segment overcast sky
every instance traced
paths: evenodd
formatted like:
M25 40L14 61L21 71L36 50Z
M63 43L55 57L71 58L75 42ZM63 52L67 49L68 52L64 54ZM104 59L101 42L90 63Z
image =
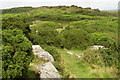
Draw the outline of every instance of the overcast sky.
M97 9L104 10L109 10L118 9L118 3L120 0L0 0L0 9L3 9L17 7L30 6L34 7L45 6L52 6L65 5L69 6L70 5L75 5L83 7L90 7L94 9L99 8Z

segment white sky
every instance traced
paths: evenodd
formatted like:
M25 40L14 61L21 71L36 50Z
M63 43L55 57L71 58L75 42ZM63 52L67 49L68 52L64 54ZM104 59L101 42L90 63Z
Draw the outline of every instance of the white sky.
M17 7L30 6L34 7L45 6L52 6L65 5L69 5L67 6L71 5L75 5L83 7L86 7L97 8L101 10L107 10L118 9L118 3L120 0L0 0L0 9L3 9Z

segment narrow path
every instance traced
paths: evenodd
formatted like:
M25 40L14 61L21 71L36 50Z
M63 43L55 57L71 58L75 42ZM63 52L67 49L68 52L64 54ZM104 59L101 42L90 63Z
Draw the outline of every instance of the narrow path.
M67 50L59 49L58 51L61 53L61 55L64 61L64 63L67 70L70 72L71 76L74 76L75 78L90 78L95 76L92 76L92 74L91 74L91 69L87 63L80 62L80 59L78 59L75 55L71 55L67 53L68 50L66 51ZM73 53L77 53L75 51L72 51ZM69 51L70 52L70 51ZM78 52L78 51L77 51Z

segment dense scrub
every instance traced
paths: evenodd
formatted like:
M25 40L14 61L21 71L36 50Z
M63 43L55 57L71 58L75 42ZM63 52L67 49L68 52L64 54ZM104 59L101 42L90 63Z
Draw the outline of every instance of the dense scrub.
M2 26L2 71L3 77L4 79L8 78L12 79L17 78L25 77L28 70L29 65L33 58L34 57L32 51L32 44L27 37L28 37L28 33L30 33L29 24L29 22L26 22L26 19L22 17L12 17L10 18L3 18L2 23L3 23Z
M2 30L7 29L5 30L14 29L21 29L26 36L28 36L28 33L30 33L30 30L29 25L31 24L28 20L27 18L18 16L17 17L5 18L2 19Z
M58 27L58 25L57 26L56 22L45 21L41 21L37 23L36 24L31 26L31 32L30 37L31 41L35 44L39 44L43 45L45 44L51 46L51 45L57 47L66 48L68 49L75 48L84 50L85 49L89 46L94 45L102 45L109 48L117 48L117 32L116 21L110 21L114 24L108 24L108 26L105 25L107 21L105 21L102 24L103 20L93 21L83 20L81 21L75 21L71 22L65 26L61 24L62 27ZM60 28L61 30L60 32L59 30ZM58 28L58 31L57 29Z
M63 46L62 39L62 38L59 32L60 31L56 31L58 30L56 29L63 28L63 26L57 23L50 21L41 21L39 22L34 24L30 26L31 32L29 35L30 40L34 43L32 44L36 44L45 45L59 47L63 47L62 44Z
M80 62L80 63L83 62L87 62L92 69L97 71L95 72L97 73L94 73L97 77L104 76L103 78L109 78L107 77L111 78L115 78L119 77L119 70L118 72L119 67L118 54L118 52L110 49L101 49L99 50L87 50L84 52L84 56ZM101 72L99 70L103 68L105 68L104 71L103 70L100 74L99 72ZM103 76L103 73L107 73L105 74Z
M108 48L115 50L117 50L117 42L112 38L107 35L108 34L102 33L93 33L89 35L90 39L92 44L97 45L102 45Z
M110 67L110 66L114 67L118 67L118 52L114 51L115 50L105 49L101 49L99 50L87 50L83 53L85 54L84 59L85 60L92 66L94 63L94 65L98 65L104 67L102 66L106 67Z
M31 61L33 57L31 49L32 49L32 44L24 35L22 31L17 29L12 29L14 30L3 30L2 35L2 41L3 39L2 44L2 65L3 69L2 70L3 78L16 78L24 76L26 71L27 71L29 64Z
M83 50L84 48L85 50L88 45L89 47L89 43L88 34L85 30L81 29L72 28L66 27L66 29L65 29L60 33L62 34L64 39L63 42L63 46L68 49L74 48Z

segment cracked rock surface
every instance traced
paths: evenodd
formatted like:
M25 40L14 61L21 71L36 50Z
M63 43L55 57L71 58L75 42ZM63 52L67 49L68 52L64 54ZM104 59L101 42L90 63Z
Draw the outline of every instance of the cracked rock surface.
M34 55L38 56L37 57L37 58L41 58L42 59L50 62L54 62L54 59L51 54L50 54L39 46L40 45L34 45L32 46Z
M57 70L52 63L48 62L47 63L40 65L35 66L38 67L36 68L40 70L40 78L60 78L61 77L58 72Z
M49 61L43 64L35 65L36 69L39 71L40 79L41 80L61 80L61 76L58 72L58 70L54 67L55 66L51 63L55 61L54 60L53 56L43 49L38 45L32 45L34 55L38 57L36 58L40 58L44 60Z

